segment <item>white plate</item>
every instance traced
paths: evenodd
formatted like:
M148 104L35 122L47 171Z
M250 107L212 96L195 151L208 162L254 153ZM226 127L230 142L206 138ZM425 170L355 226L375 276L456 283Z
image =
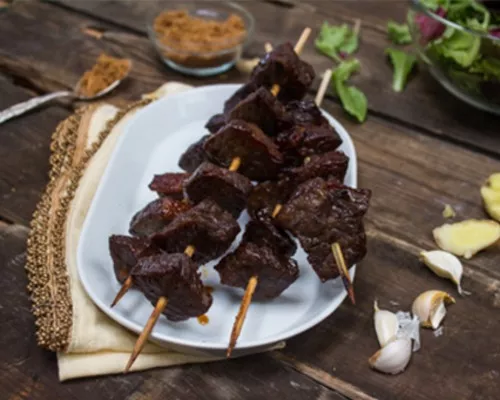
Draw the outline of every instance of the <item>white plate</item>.
M99 308L120 324L137 333L141 331L154 307L139 292L132 289L113 310L109 306L120 287L115 278L108 248L108 237L112 234L127 234L129 222L133 214L157 196L147 188L154 174L180 170L177 164L179 157L189 145L205 134L204 124L212 115L221 111L225 101L240 85L212 85L198 88L166 97L147 106L134 117L118 142L101 181L87 216L79 243L77 259L80 278L88 294ZM264 347L298 334L317 324L333 312L347 295L339 278L322 284L307 262L305 253L300 249L295 256L300 268L300 277L279 298L265 302L253 302L250 308L234 354L238 355L259 350ZM203 281L214 288L214 302L208 313L209 323L202 326L195 318L179 323L170 322L162 315L155 327L151 338L161 344L180 350L198 354L223 355L227 346L233 322L238 310L243 291L220 285L218 274L213 268L214 262L201 267ZM351 159L345 181L349 186L357 187L357 169L355 149L347 132L333 117L324 112L325 116L336 129L343 141L341 148ZM239 221L242 226L247 222L248 216L244 212Z

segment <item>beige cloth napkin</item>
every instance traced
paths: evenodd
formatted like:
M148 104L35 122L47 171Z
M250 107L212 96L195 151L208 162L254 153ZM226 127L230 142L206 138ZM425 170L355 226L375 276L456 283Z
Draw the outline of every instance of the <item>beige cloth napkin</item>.
M101 375L122 372L132 350L137 336L127 330L102 313L86 294L79 280L76 262L77 248L81 230L86 215L97 187L117 140L122 133L127 123L139 109L134 109L126 114L113 128L91 160L84 172L69 210L65 230L66 244L65 255L73 308L70 341L66 351L57 353L60 381L81 377ZM132 371L142 370L150 368L211 361L219 359L214 357L183 354L149 343L133 365ZM119 110L113 106L104 104L97 107L90 120L87 141L87 149L97 140L99 134L116 115ZM190 86L174 82L164 85L151 95L146 95L153 99L190 89ZM285 347L283 342L271 348L273 349Z

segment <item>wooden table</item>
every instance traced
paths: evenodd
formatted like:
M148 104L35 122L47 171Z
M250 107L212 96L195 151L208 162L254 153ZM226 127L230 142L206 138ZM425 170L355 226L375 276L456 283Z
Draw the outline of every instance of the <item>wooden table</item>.
M431 331L422 331L422 350L415 354L406 372L393 378L369 370L367 358L378 349L372 318L374 298L386 308L408 310L415 296L428 288L456 292L449 282L435 277L416 258L421 249L435 249L431 229L443 223L442 211L445 204L452 204L460 219L484 217L478 187L490 173L500 171L500 119L475 110L448 94L421 69L402 95L391 91L391 71L382 51L388 45L384 28L389 17L402 21L406 11L406 1L304 1L245 1L258 22L254 40L246 56L261 55L264 41L278 43L296 38L307 23L315 33L325 18L332 23L353 23L356 18L362 19L360 58L362 69L353 81L367 94L370 106L368 120L360 126L345 116L335 95L329 93L323 106L343 123L353 138L358 152L360 185L373 189L373 200L366 222L370 250L356 277L357 306L345 302L331 317L307 332L288 341L285 351L208 364L179 367L120 376L85 379L62 384L57 381L56 356L37 347L34 336L34 323L26 290L25 262L25 242L31 215L47 180L50 135L58 123L73 112L72 104L58 103L0 126L0 259L4 274L0 282L1 355L0 392L1 399L164 399L188 398L257 399L263 398L312 399L500 399L500 249L491 249L465 263L465 288L474 294L458 300L445 319L443 335L435 338ZM157 58L147 38L143 20L150 1L116 1L62 0L46 2L0 0L0 109L42 93L70 88L103 50L134 60L132 78L111 98L115 103L131 100L171 79L198 85L244 80L235 70L205 81L187 78L165 68ZM303 55L320 73L333 63L308 45Z

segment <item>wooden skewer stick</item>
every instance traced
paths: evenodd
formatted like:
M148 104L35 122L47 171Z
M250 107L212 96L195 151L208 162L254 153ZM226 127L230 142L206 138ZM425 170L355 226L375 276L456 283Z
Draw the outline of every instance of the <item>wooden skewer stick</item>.
M246 315L258 282L258 276L252 276L249 280L245 292L244 296L241 303L239 311L236 317L235 322L233 326L230 338L230 342L226 354L227 358L229 358L236 344L238 338L241 332L245 319Z
M327 90L333 73L332 69L327 69L324 74L322 80L315 98L315 104L319 107L321 104L323 100Z
M132 354L125 368L124 373L128 372L145 345L150 334L159 317L166 307L168 303L168 298L161 296L158 301L153 312L149 318L144 328L135 344Z
M115 306L128 291L131 287L133 283L133 280L131 275L129 273L129 275L125 281L111 304L111 308Z
M248 309L251 303L252 298L258 283L258 276L252 276L249 280L237 315L234 323L230 338L230 342L226 354L229 359L235 346L242 329ZM302 33L294 48L297 55L300 54L311 33L311 29L307 26ZM231 171L236 171L240 165L241 161L238 157L232 160L230 168ZM274 84L271 89L271 93L275 96L280 92L280 85ZM233 165L237 165L235 169L231 169ZM277 214L281 208L281 206L276 213ZM266 52L267 50L268 46L266 46Z
M356 304L353 286L352 281L350 277L349 271L347 268L341 248L338 242L337 242L332 245L332 252L339 270L339 272L352 304Z
M168 303L167 297L161 296L158 300L153 311L146 324L144 328L136 342L131 356L125 368L124 373L127 373L137 358L144 347L155 325L161 314L165 309ZM192 257L195 251L194 246L190 245L185 248L184 252L188 257Z

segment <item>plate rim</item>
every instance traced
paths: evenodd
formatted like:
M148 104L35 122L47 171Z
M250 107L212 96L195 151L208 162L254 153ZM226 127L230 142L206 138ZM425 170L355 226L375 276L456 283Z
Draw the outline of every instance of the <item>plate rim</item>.
M122 326L135 333L139 334L143 330L143 326L122 315L116 308L112 308L107 304L93 291L91 283L87 279L83 266L83 246L84 238L89 229L91 218L97 208L98 200L105 185L109 179L110 170L121 149L127 137L142 114L148 112L152 109L165 107L163 103L182 100L184 96L192 96L201 91L214 91L231 88L235 91L243 85L240 84L216 84L194 87L181 92L170 94L147 105L140 110L127 121L123 132L116 142L97 187L84 220L78 241L76 258L78 277L86 293L92 301L103 313ZM290 330L256 340L248 340L237 344L234 350L242 350L268 346L285 340L298 335L317 325L338 309L347 296L345 288L340 294L334 297L327 307L314 318ZM188 339L184 339L159 332L153 329L149 338L150 341L165 345L171 344L195 349L212 350L226 350L228 345L217 342L199 341ZM349 161L353 183L351 187L357 188L357 153L350 134L339 121L325 110L321 108L322 113L336 129L346 146L350 148L351 153ZM350 268L352 279L355 277L356 265Z

